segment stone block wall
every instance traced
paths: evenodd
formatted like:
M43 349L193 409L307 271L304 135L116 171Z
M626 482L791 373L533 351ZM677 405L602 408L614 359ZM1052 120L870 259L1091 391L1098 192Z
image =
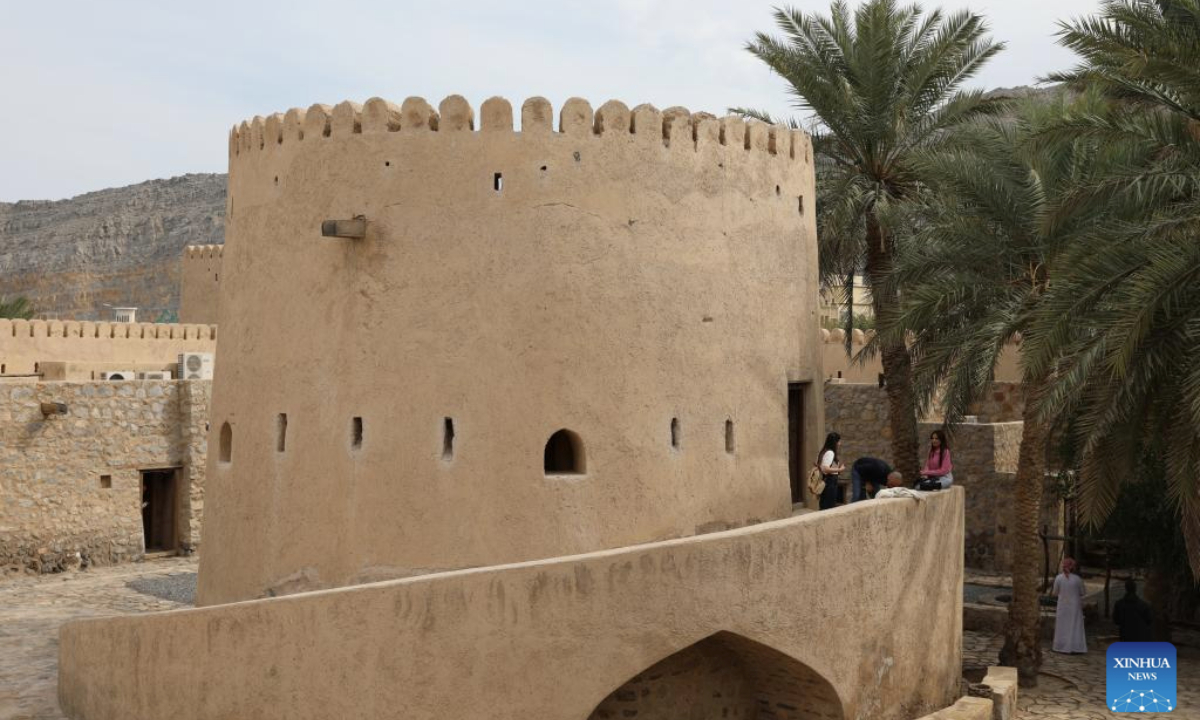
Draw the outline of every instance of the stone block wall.
M1018 462L1023 423L1018 421L963 423L956 427L950 439L956 484L966 488L965 525L965 561L969 568L1004 571L1012 565L1009 530L1012 526L1013 490ZM827 432L839 432L842 437L842 461L848 466L860 457L869 456L891 461L891 430L887 421L887 403L885 391L876 385L827 382L825 386L825 427ZM1019 387L1011 383L1001 383L980 412L980 417L1007 417L1015 411L1018 418L1022 404ZM1044 496L1042 524L1049 525L1053 535L1061 525L1061 501L1048 489ZM929 433L942 425L937 422L923 422L918 425L922 453L927 452Z
M998 381L993 383L991 390L982 398L971 406L969 413L977 416L980 422L996 422L1021 421L1024 409L1024 395L1021 383L1017 382L1004 382Z
M142 519L141 471L176 468L175 545L184 552L198 546L202 508L208 415L211 381L134 381L130 382L67 382L0 385L0 568L50 572L85 564L105 564L138 559L144 554ZM41 403L65 403L67 413L43 415Z

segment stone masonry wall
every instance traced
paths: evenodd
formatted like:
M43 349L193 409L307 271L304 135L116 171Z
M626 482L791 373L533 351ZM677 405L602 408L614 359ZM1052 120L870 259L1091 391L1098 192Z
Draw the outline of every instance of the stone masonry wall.
M969 412L977 416L981 422L998 422L1017 421L1021 420L1024 408L1024 395L1021 383L1017 382L1002 382L998 381L993 383L991 390L985 396L971 406Z
M963 423L956 427L949 439L952 452L955 484L966 488L965 523L965 557L967 566L978 569L1005 571L1011 566L1011 551L1008 532L1012 524L1013 494L1023 423L1019 421ZM849 467L858 457L869 456L891 461L891 430L888 424L885 391L876 385L827 382L825 386L825 427L827 432L838 432L842 435L841 460ZM1020 417L1020 387L1004 382L981 406L980 417ZM1043 502L1042 524L1049 525L1054 535L1061 524L1060 500L1047 488ZM928 451L928 434L942 426L940 422L923 422L918 425L922 453Z
M138 559L144 554L141 509L141 471L180 468L176 482L176 546L183 552L198 546L202 508L208 414L211 381L134 381L130 382L68 382L0 385L0 568L51 572L84 564L105 564ZM43 416L41 402L66 403L67 414Z

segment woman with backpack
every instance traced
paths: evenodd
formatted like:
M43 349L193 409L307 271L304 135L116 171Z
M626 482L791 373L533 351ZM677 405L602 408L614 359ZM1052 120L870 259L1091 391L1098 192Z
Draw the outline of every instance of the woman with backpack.
M827 436L818 458L817 466L825 482L820 498L819 509L824 510L837 506L838 475L845 469L839 458L840 434L831 431Z

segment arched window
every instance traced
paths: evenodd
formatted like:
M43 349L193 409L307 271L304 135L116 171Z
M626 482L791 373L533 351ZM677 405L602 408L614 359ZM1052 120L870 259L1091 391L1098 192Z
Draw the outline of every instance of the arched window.
M220 430L219 439L219 461L223 463L230 463L232 452L232 430L229 422L224 422Z
M559 475L582 474L586 473L586 461L584 447L582 441L576 433L566 429L560 429L551 436L545 445L544 456L544 471L546 475Z

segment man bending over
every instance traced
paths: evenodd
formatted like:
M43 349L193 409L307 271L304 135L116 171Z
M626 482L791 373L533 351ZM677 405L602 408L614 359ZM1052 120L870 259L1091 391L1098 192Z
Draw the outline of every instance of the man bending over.
M852 492L852 501L857 501L874 497L877 492L887 486L899 487L902 482L902 474L881 459L869 457L861 457L854 462L851 468Z

